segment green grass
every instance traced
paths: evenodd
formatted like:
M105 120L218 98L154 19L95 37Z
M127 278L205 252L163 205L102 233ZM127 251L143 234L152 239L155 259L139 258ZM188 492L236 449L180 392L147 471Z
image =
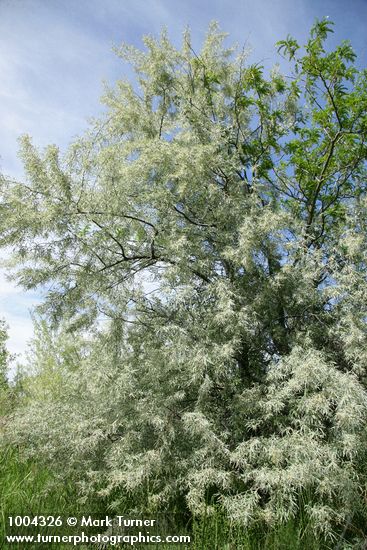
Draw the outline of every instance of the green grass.
M0 451L0 548L6 548L5 542L2 547L1 544L8 529L8 516L23 515L33 516L42 514L67 515L71 503L75 503L75 490L68 484L60 485L46 469L34 461L22 459L17 449L8 447ZM57 546L60 550L68 547L60 544ZM11 544L9 548L17 548L17 544ZM28 549L32 548L32 545L27 545Z
M218 513L216 516L200 521L194 522L193 532L194 544L192 547L196 550L264 550L299 550L303 549L312 550L317 550L325 549L329 548L299 521L292 521L271 530L265 528L261 528L248 530L231 523L223 516Z
M67 483L61 484L41 465L34 461L23 461L17 449L7 448L0 453L0 538L3 542L8 522L8 515L32 515L47 514L66 516L70 513L77 516L83 513L75 504L77 495L74 487ZM207 517L201 520L194 520L189 531L183 522L181 527L170 529L167 534L191 534L191 545L159 544L159 548L201 550L315 550L335 548L336 544L328 546L318 539L301 519L289 522L272 530L262 529L247 530L230 523L219 511L216 515ZM76 547L72 545L52 544L35 546L28 544L26 548L57 548L61 550ZM157 544L135 545L136 548L158 548ZM89 506L89 510L96 509L90 502L83 505L84 513ZM7 545L0 543L0 548L17 548L15 544ZM129 544L110 548L133 548ZM91 545L90 548L98 549L98 545ZM24 544L17 547L25 548Z

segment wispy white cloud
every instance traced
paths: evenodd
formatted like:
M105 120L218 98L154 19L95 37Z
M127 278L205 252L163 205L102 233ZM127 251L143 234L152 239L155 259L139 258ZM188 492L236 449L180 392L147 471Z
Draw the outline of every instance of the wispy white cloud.
M33 327L31 317L31 311L34 306L38 304L40 300L40 296L33 292L26 293L7 280L5 273L1 270L0 275L0 317L6 320L8 327L8 333L9 335L8 348L11 353L17 355L19 360L24 359L26 349L28 343L32 337L33 333Z

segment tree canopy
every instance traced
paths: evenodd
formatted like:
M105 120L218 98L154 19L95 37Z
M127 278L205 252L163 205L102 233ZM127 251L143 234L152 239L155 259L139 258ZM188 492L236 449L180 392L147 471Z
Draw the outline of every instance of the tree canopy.
M144 51L123 45L116 53L131 62L136 72L136 83L120 81L102 97L107 111L62 155L54 144L39 153L28 136L21 138L21 153L27 178L20 182L1 177L0 245L13 248L11 263L15 280L26 288L43 287L46 296L41 310L48 322L39 330L25 404L14 417L13 435L79 477L82 491L98 491L118 505L129 491L138 507L167 508L180 502L195 514L207 513L214 506L222 506L230 518L243 524L284 521L304 508L315 528L328 535L362 512L367 426L366 241L367 72L357 68L355 55L348 41L329 51L326 41L333 25L326 20L315 23L303 48L291 36L277 44L287 75L277 66L268 74L260 64L248 64L246 54L224 46L225 35L212 24L200 53L194 52L189 32L184 33L182 49L175 48L164 31L159 39L146 36ZM48 334L47 323L56 334Z

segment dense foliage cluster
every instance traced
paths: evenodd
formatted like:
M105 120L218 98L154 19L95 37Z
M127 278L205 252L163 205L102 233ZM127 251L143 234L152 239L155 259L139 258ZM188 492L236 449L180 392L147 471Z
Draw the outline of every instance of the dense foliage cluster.
M8 371L12 357L7 348L8 332L8 328L6 322L0 318L0 431L2 424L3 418L9 411L12 398L12 393L8 383Z
M40 154L25 136L20 149L28 179L18 183L3 177L1 184L0 223L1 245L13 248L12 266L15 279L26 288L44 287L46 295L42 310L46 320L39 324L31 364L33 374L23 381L23 401L13 417L8 436L78 480L81 495L100 493L119 511L127 494L137 510L186 508L195 515L208 514L216 506L241 525L276 524L305 512L313 528L328 536L345 528L360 536L355 524L365 512L367 411L366 240L367 72L356 68L354 51L346 41L330 52L325 44L331 25L325 21L316 23L303 50L291 36L278 44L289 74L285 77L277 66L268 76L261 66L247 64L246 55L224 47L224 35L213 25L199 54L194 51L189 33L185 33L181 50L174 47L163 32L161 39L145 38L145 52L123 46L117 53L131 62L137 74L134 86L122 80L105 94L106 113L62 156L53 144Z

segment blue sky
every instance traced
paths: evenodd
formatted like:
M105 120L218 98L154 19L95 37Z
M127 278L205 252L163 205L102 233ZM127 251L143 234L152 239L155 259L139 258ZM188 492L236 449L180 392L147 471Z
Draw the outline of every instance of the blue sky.
M99 98L102 92L102 80L112 83L117 79L130 76L130 70L111 52L112 46L125 42L141 46L141 37L145 34L158 34L162 26L166 26L174 43L179 44L183 29L189 24L197 50L211 20L217 20L224 31L229 32L229 41L249 45L253 51L252 58L269 66L277 60L274 43L290 33L302 42L314 20L327 16L336 23L332 42L350 38L359 57L359 66L367 66L367 0L229 0L0 0L0 171L17 178L22 178L22 168L17 156L17 138L24 133L30 133L35 144L42 147L49 143L55 143L63 148L87 127L87 118L101 113ZM37 293L26 293L10 284L0 272L0 315L6 318L10 327L9 347L12 352L23 353L32 334L31 309L39 299Z

